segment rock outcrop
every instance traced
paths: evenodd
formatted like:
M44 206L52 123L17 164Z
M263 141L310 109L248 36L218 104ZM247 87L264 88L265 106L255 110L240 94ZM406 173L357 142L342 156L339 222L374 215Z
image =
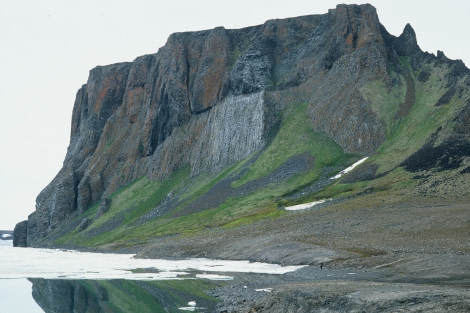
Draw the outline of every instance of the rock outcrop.
M403 84L392 80L387 66L391 63L398 63L398 57L405 56L417 61L427 56L418 47L414 31L409 24L398 38L389 34L380 23L375 8L370 5L339 5L326 14L268 21L262 25L232 31L221 27L205 31L178 33L171 35L166 44L155 54L142 56L131 62L97 67L91 70L87 83L81 87L77 93L72 116L70 144L62 168L55 178L37 197L36 211L29 216L27 226L27 246L39 245L70 216L88 210L92 204L108 197L120 187L145 175L154 180L165 180L177 169L188 167L193 177L203 173L215 173L263 149L280 119L279 112L290 105L307 102L309 120L314 131L328 134L346 153L370 154L385 141L388 126L361 89L371 81L381 81L388 85Z
M13 234L13 246L16 247L26 247L27 245L27 221L23 221L18 223L17 223L14 229Z

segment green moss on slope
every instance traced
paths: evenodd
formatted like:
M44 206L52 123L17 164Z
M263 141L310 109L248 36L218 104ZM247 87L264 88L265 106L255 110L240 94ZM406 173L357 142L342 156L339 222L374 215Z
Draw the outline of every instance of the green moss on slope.
M447 105L440 106L436 106L436 104L442 96L448 91L447 80L445 79L446 71L437 67L428 68L429 74L428 80L422 82L415 79L417 73L412 73L415 86L415 103L410 109L407 115L395 121L383 145L378 148L374 156L371 160L379 165L379 172L385 172L390 170L402 163L405 159L411 155L424 145L431 135L439 130L445 133L450 132L453 126L452 117L460 111L464 104L463 100L456 98L452 98ZM394 94L383 89L377 93L383 95L386 99ZM407 62L406 59L402 62Z

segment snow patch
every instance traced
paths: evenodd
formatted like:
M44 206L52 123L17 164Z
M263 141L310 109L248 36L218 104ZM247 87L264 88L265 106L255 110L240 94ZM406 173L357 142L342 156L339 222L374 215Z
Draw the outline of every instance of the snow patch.
M356 167L368 159L368 157L366 157L362 159L353 164L347 168L343 170L336 175L330 178L330 179L335 180L340 178L341 177L345 174L351 171Z
M321 200L308 203L285 207L285 210L290 211L302 210L314 207L315 206L331 200L332 199L323 199L325 200Z
M189 306L187 307L180 307L179 310L186 311L196 312L200 310L205 310L208 308L203 307Z

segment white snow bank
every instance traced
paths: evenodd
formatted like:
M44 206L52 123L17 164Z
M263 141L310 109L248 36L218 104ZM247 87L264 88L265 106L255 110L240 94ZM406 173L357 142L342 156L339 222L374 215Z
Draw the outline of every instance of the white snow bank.
M331 179L338 179L344 175L345 174L351 171L356 167L368 159L368 157L366 157L362 159L353 164L347 168L343 170L336 175L330 178Z
M303 210L309 208L311 208L317 205L325 202L330 200L332 199L324 199L326 200L321 200L308 203L285 207L285 210L290 211Z

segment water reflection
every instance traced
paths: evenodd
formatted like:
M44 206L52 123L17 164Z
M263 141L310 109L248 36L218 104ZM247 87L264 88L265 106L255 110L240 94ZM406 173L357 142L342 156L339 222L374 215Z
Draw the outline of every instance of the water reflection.
M31 292L34 299L45 312L75 313L84 312L185 312L183 311L212 312L215 308L216 300L204 292L216 287L227 284L227 280L239 279L243 276L282 274L296 270L299 266L284 266L244 261L231 261L204 259L195 259L173 260L137 259L131 254L103 254L47 249L22 248L0 245L0 287L4 285L4 290L17 288L13 282L23 282L21 294L9 302L3 300L0 288L0 309L1 313L20 312L38 312L38 307L29 305L35 309L18 309L20 304L26 303L25 297L31 300Z
M67 280L29 279L33 284L33 298L46 313L59 312L88 313L119 312L180 312L185 308L200 312L213 312L216 304L216 299L205 294L204 291L215 287L220 283L199 280L169 281L141 281L119 280ZM188 304L195 304L189 307Z

